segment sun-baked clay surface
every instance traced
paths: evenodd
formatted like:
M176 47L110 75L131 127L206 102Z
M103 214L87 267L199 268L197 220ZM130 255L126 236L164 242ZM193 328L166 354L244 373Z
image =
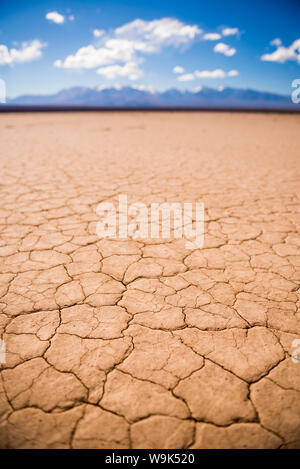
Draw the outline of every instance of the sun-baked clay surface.
M2 448L300 448L300 364L292 361L293 341L300 338L299 291L300 267L299 204L299 116L270 114L188 113L109 113L49 114L0 115L1 148L0 327L7 347L6 364L1 365L0 396L0 439ZM127 194L130 202L204 202L206 218L204 249L187 250L184 240L117 240L99 239L94 231L97 221L96 206L103 201L117 201L118 194Z

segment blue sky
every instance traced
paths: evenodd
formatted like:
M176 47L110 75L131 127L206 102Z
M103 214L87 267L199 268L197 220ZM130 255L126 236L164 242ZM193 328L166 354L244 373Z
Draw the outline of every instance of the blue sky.
M234 1L208 0L173 2L163 0L89 1L65 0L47 1L40 0L32 1L0 0L0 78L5 80L9 97L25 94L49 94L74 86L104 87L109 86L132 86L161 90L169 88L198 89L202 86L250 88L287 94L291 93L291 82L300 76L300 2L296 0Z

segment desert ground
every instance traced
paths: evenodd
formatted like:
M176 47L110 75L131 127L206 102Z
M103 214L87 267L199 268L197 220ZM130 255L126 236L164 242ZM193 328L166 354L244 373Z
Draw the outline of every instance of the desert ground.
M295 340L300 340L299 287L300 272L299 155L300 115L235 113L44 113L0 115L1 218L0 225L0 327L7 354L0 365L0 448L300 448L300 361L295 360ZM205 207L205 235L203 248L187 249L184 239L137 239L132 236L124 239L100 239L96 232L97 206L102 201L117 201L120 194L126 194L130 202L152 203L173 202L203 202Z

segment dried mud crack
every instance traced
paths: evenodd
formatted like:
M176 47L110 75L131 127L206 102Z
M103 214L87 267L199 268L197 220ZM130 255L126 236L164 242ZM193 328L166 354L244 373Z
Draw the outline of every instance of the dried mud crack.
M6 344L6 362L0 365L0 448L300 448L300 364L292 361L293 341L300 338L299 289L300 277L299 192L299 117L292 115L189 113L118 113L0 115L1 150L0 210L0 333ZM101 239L96 235L97 205L104 201L117 201L119 194L126 194L130 202L205 202L205 240L203 249L187 250L184 239Z

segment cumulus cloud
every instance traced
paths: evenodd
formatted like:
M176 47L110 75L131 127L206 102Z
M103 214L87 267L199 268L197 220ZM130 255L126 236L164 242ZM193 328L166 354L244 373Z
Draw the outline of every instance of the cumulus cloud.
M9 49L5 44L0 45L0 65L8 65L16 63L21 63L30 62L39 58L42 56L42 48L46 47L47 43L43 43L38 39L27 42L22 42L20 49L13 48Z
M231 70L228 72L223 71L225 70L220 69L216 69L211 71L207 70L196 70L192 73L184 75L179 76L177 79L180 81L191 81L195 78L204 79L219 79L227 77L225 76L231 77L238 76L239 72L236 70Z
M173 73L177 74L181 74L184 73L184 68L181 66L175 66L173 69Z
M231 77L237 76L239 75L239 71L237 70L232 70L228 72L228 76Z
M103 36L105 32L104 30L94 29L93 32L94 37L98 37L96 38Z
M136 80L140 78L143 76L143 72L139 69L138 65L134 62L129 62L122 66L120 65L113 65L97 69L96 73L105 77L112 80L116 78L117 77L128 77L130 81L131 80Z
M134 59L136 51L143 49L143 44L142 44L124 39L110 39L106 41L104 46L98 48L93 45L89 45L81 48L73 55L68 55L64 61L58 60L53 64L57 67L69 68L70 69L83 68L90 69L99 66L112 64L118 62L126 63L131 61Z
M286 47L282 46L279 38L272 40L271 44L276 46L276 50L269 54L265 54L261 56L261 60L264 61L283 63L290 60L295 61L300 65L300 38L294 41L290 46Z
M146 91L151 93L152 94L156 93L153 87L149 85L135 84L130 86L132 87L130 88L141 91Z
M217 53L221 53L225 55L226 56L232 56L236 53L236 49L234 48L232 48L228 45L224 43L221 42L217 44L216 45L213 50Z
M228 28L223 28L222 33L223 36L227 36L236 35L239 33L239 29L238 28L234 28L226 27Z
M203 39L208 40L213 40L211 41L218 40L221 38L221 35L218 33L206 33L203 37Z
M48 12L45 17L48 21L53 22L57 24L61 24L64 23L65 19L65 17L56 11L51 11L53 12ZM74 17L73 18L74 20Z
M154 49L156 49L163 45L178 45L187 43L193 40L196 36L201 34L202 30L196 25L188 25L174 18L163 18L158 20L148 21L137 19L120 27L115 30L116 35L136 40L137 39L150 43Z
M270 45L279 46L283 43L282 42L281 39L277 38L273 39L270 43Z
M121 84L119 83L114 83L112 84L102 84L97 87L97 91L102 92L100 91L109 90L114 90L118 91L122 89L123 88ZM155 90L153 87L149 85L137 84L132 84L130 87L131 89L141 91L146 91L152 94L156 93L155 92Z
M102 84L97 87L97 91L101 91L100 92L104 90L111 89L118 90L118 91L122 89L122 86L118 83L114 83L116 84Z
M177 79L177 80L182 82L191 81L195 79L195 77L193 73L188 74L180 75Z
M203 87L200 85L198 86L191 91L194 93L198 93L202 91Z
M189 25L173 18L163 18L159 20L147 21L137 19L118 28L108 38L103 35L101 30L94 30L93 34L96 37L104 36L100 47L91 44L80 48L73 54L69 55L63 60L59 59L54 62L55 67L68 68L94 68L99 66L115 64L119 63L136 62L140 60L139 55L159 52L162 47L172 45L177 47L183 44L187 44L193 40L202 32L197 25Z
M196 70L194 73L197 78L210 78L214 79L219 78L223 78L226 76L226 72L224 70L220 69L216 69L212 71L204 70L202 71Z

